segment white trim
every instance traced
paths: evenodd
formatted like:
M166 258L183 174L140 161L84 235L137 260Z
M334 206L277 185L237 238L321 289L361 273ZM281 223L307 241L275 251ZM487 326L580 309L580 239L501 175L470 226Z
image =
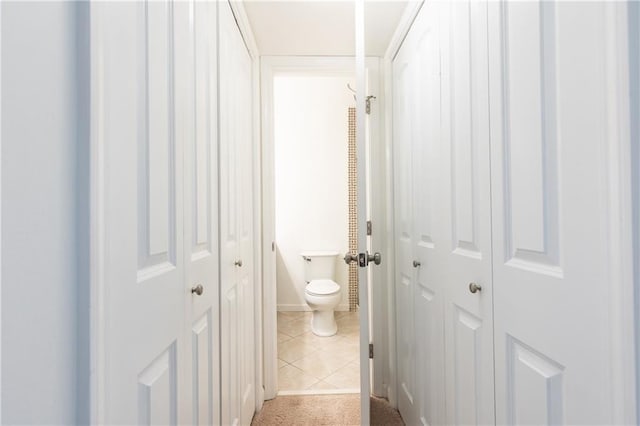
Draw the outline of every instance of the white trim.
M385 60L393 61L420 10L425 0L415 0L408 3L393 34L386 51L384 57Z
M640 121L631 122L631 129L630 137L631 141L632 187L632 231L634 236L633 245L634 252L633 257L634 278L635 324L640 324L640 201ZM628 46L632 47L628 53L629 57L629 79L631 92L630 117L637 117L640 110L640 48L638 42L640 38L640 4L629 1L627 5L628 23ZM636 418L640 417L638 411L640 407L640 325L636 325L635 329L636 387Z
M261 138L261 159L262 203L260 207L262 222L262 247L263 319L263 357L262 364L264 369L263 373L264 399L273 399L277 394L277 374L278 370L277 357L272 355L277 352L277 327L276 304L277 304L275 258L275 225L274 164L272 103L266 100L273 100L273 85L269 83L273 81L272 69L266 65L263 57L260 64L261 94L260 98Z
M277 312L312 312L311 308L306 304L277 304ZM347 304L341 303L333 310L339 312L345 312L349 311L349 305Z
M101 3L93 1L90 6L90 133L90 287L90 381L91 403L90 416L91 424L99 425L106 424L106 361L105 356L106 344L106 291L104 279L105 261L105 229L104 204L105 189L103 123L104 80L103 71L104 52L102 42L102 21L100 13Z
M2 275L0 272L0 384L2 383L2 327ZM2 12L3 6L0 2L0 99L2 99ZM0 103L0 194L2 193L2 137L2 112L1 101ZM0 195L0 242L2 241L2 198ZM0 425L2 423L2 390L0 385ZM2 271L2 244L0 244L0 271Z
M286 396L309 395L328 395L351 394L360 394L360 388L355 388L351 389L335 389L313 390L289 390L279 391L276 396Z
M251 28L250 22L246 13L244 6L244 0L238 1L228 1L244 42L251 57L252 61L257 61L259 57L259 52L255 38Z
M633 236L627 231L633 228L632 207L631 163L630 114L629 94L628 17L625 3L608 3L604 5L606 82L607 90L608 136L604 142L608 164L607 182L609 199L608 206L608 240L610 296L611 326L611 376L614 391L611 396L614 424L636 424L635 341L634 317Z

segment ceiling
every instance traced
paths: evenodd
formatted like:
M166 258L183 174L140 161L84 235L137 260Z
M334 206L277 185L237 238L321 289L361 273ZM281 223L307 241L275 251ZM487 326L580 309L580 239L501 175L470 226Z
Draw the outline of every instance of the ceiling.
M243 3L250 22L261 55L286 55L351 56L355 55L355 24L354 1L310 0L281 1L267 0L245 0ZM383 56L391 38L408 2L404 0L365 0L365 48L367 56Z

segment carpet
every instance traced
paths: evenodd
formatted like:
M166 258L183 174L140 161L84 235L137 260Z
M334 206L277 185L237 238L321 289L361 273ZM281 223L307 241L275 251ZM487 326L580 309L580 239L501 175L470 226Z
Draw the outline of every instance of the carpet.
M344 394L342 395L315 395L279 396L272 400L265 402L261 411L254 416L252 426L293 425L297 426L310 425L343 426L360 425L360 396L356 394ZM386 400L381 398L371 397L371 425L390 426L404 426L403 422L398 411L391 407Z

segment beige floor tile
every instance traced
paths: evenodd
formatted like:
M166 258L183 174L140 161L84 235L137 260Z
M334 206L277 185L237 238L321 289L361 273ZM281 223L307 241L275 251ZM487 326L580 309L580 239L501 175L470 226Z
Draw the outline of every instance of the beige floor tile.
M292 320L298 319L297 312L279 311L277 313L277 320L278 324L285 323Z
M331 375L323 379L323 381L340 389L349 389L356 388L360 387L359 366L353 363L349 363L344 367L340 369Z
M277 342L280 343L287 341L292 339L292 337L283 333L278 332L277 335Z
M278 359L278 369L279 369L287 365L289 364L283 360L279 358Z
M289 363L291 363L308 355L316 351L317 347L313 345L303 341L296 339L292 339L278 344L278 358L279 358Z
M294 362L293 365L299 368L306 373L322 379L337 371L352 361L352 358L344 354L340 353L329 354L322 351L317 351Z
M334 390L339 389L334 386L321 380L321 381L318 382L309 387L308 390Z
M288 365L279 369L278 374L278 384L279 390L303 390L308 388L318 382L318 379L305 373L292 365Z
M278 325L278 332L294 337L298 336L307 332L311 330L310 320L306 318L298 318Z
M336 320L344 316L349 316L347 315L353 314L351 312L347 311L335 311L335 316Z
M296 339L309 343L320 348L330 342L334 342L339 340L343 337L337 334L333 336L324 337L313 334L314 333L310 331L296 337Z

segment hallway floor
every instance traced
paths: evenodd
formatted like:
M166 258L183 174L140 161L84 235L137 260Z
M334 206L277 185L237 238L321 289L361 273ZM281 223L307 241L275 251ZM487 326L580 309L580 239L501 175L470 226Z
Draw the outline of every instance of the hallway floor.
M294 393L298 391L323 393L340 390L347 390L359 392L359 321L357 312L335 312L338 329L337 335L326 337L320 337L313 334L310 329L311 312L278 312L278 380L279 392Z

